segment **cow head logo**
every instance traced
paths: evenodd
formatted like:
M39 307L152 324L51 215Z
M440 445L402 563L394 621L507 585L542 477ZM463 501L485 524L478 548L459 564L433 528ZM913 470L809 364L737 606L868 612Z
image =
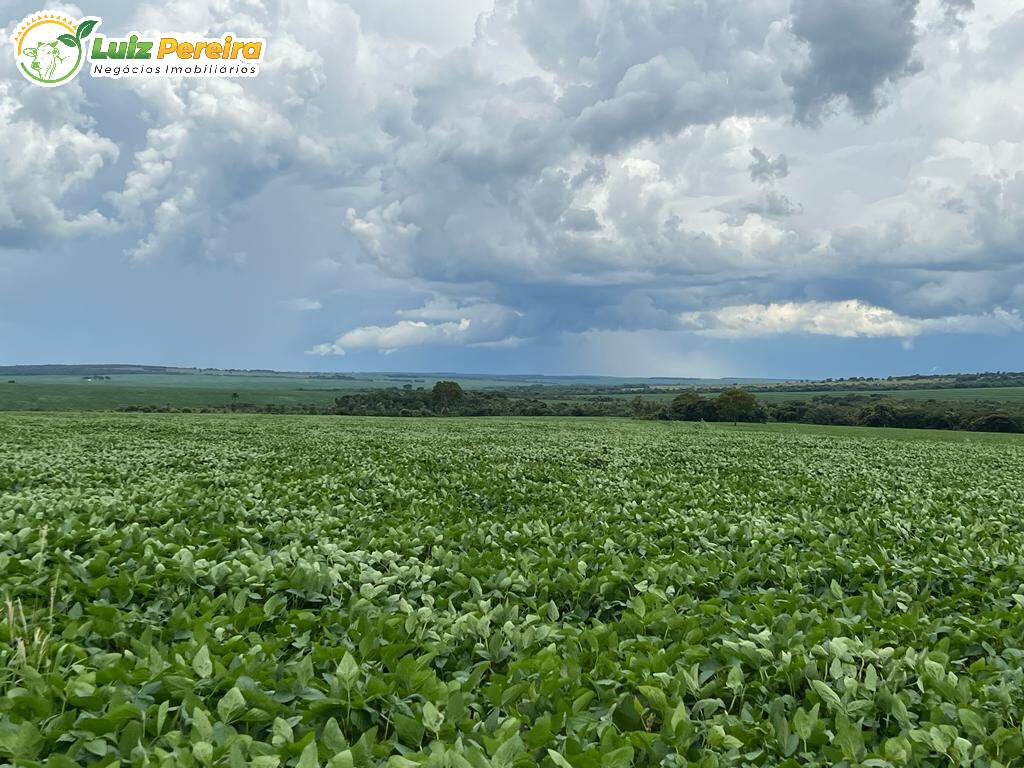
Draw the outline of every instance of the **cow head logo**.
M43 12L26 18L18 27L13 38L16 62L19 70L30 82L46 87L53 87L70 82L87 61L83 43L101 20L94 17L87 17L76 21L59 13Z

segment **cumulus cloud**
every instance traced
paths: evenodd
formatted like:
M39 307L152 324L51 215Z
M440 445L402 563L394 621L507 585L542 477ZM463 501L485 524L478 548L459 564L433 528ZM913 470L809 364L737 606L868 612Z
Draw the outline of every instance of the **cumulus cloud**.
M472 322L466 317L457 321L451 322L430 323L423 321L403 320L388 326L364 326L344 333L333 343L317 345L310 350L310 354L321 355L344 355L346 349L371 348L389 352L405 347L428 345L463 343L468 336Z
M1024 318L1017 312L999 308L982 315L957 315L945 317L921 318L907 317L887 308L870 305L856 299L843 301L786 302L729 306L714 310L682 313L679 318L682 326L708 336L723 338L745 338L783 334L805 334L841 337L890 337L909 338L928 333L999 333L1024 331Z
M512 332L522 314L508 308L485 302L459 304L443 299L435 299L418 308L401 310L396 313L403 318L392 324L361 326L345 332L332 342L316 345L306 353L313 355L345 355L347 350L368 349L389 353L403 348L429 346L466 345L497 347L517 345L524 340Z
M991 2L974 13L972 0L782 0L679 3L672 0L507 0L431 3L408 0L408 16L396 21L397 3L273 0L236 4L183 0L172 7L144 1L105 17L112 29L184 29L205 35L260 33L271 41L261 76L246 81L186 80L89 81L43 93L0 73L0 246L40 251L66 240L125 255L140 270L189 260L198 271L226 268L281 289L269 301L310 327L298 351L322 340L322 322L333 322L339 336L310 349L318 355L444 347L505 348L542 339L679 329L679 321L713 339L749 327L726 310L795 329L781 332L817 334L836 316L866 337L911 336L957 327L1009 331L1024 304L1020 263L1024 231L1024 116L1010 98L1024 86L1018 51L1022 16L1010 4ZM299 234L279 253L248 232L255 205L274 192L297 201ZM341 301L316 314L312 298L280 302L280 296L324 295L331 290L388 297L349 316ZM815 296L822 301L793 303L792 296Z
M383 130L374 122L350 117L373 108L373 99L358 78L357 52L361 50L362 33L358 16L347 4L324 2L309 4L275 1L236 7L193 2L177 3L173 9L141 5L126 27L144 30L186 29L208 36L254 34L270 37L269 53L258 78L242 81L215 78L139 79L116 84L146 103L145 119L150 123L144 145L134 152L134 160L121 188L110 195L123 221L140 234L137 242L127 250L130 258L141 261L199 253L215 259L223 257L220 246L227 219L274 179L298 176L315 188L358 180L366 173L383 139Z
M92 204L75 204L69 199L90 185L100 171L118 159L118 149L115 143L99 134L81 113L84 101L82 93L77 87L55 95L34 93L29 84L0 81L0 215L0 247L41 248L68 238L77 238L116 230L116 223L94 206L96 196L90 196Z
M865 118L876 112L880 106L882 88L920 70L920 63L913 57L917 36L914 20L919 0L794 0L792 26L794 34L806 44L806 62L792 78L797 119L814 124L833 106L836 99L843 99L855 114Z
M944 16L944 22L950 27L957 29L962 28L966 22L966 15L975 9L975 5L974 0L942 0L941 3Z
M929 154L910 168L904 186L895 194L864 206L857 220L835 228L830 237L830 248L838 258L849 263L958 268L984 264L993 269L1004 269L1018 263L1021 244L1024 240L1024 143L999 143L992 145L946 138L936 143Z

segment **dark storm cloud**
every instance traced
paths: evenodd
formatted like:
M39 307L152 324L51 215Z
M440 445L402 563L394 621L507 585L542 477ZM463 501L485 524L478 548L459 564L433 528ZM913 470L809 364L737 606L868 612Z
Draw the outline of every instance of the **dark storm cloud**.
M567 99L578 113L573 129L574 137L598 152L617 151L641 140L675 133L688 126L714 123L732 115L773 115L788 108L788 92L782 76L792 51L776 23L785 16L785 6L775 1L755 5L729 0L717 3L654 2L639 4L611 4L605 8L594 52L577 66L557 73L580 88Z
M773 181L790 175L790 161L786 160L785 155L779 155L772 159L756 146L751 151L751 157L755 159L751 164L751 181Z
M749 167L751 180L757 182L768 182L788 176L789 172L789 165L786 157L783 153L773 158L769 156L762 150L756 147L749 150L753 160Z
M794 0L792 26L794 34L808 45L808 59L805 67L792 78L796 119L806 123L816 123L834 106L837 99L843 99L854 113L865 118L875 114L881 103L881 92L884 87L920 70L920 65L914 58L914 48L917 38L914 21L918 0Z

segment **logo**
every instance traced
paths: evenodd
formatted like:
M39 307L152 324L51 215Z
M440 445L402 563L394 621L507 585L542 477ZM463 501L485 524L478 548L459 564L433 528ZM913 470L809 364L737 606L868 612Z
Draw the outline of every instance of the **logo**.
M45 12L26 18L18 27L14 37L16 62L20 71L31 82L46 87L54 87L68 82L76 76L87 59L83 43L99 22L98 18L88 17L75 21L61 14Z
M161 33L157 36L145 36L133 31L124 37L109 37L93 32L102 20L97 17L86 17L76 21L60 13L45 11L23 19L13 38L16 63L23 76L36 85L52 87L68 83L85 67L92 77L114 78L148 76L181 77L253 77L258 74L265 46L263 38L242 38L230 33L220 38L203 38L175 33Z

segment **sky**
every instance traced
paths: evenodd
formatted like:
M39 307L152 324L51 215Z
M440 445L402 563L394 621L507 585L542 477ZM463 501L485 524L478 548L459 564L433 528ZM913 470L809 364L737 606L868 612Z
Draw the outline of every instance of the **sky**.
M988 0L192 0L47 5L75 18L100 16L105 34L180 32L209 37L259 35L267 40L261 74L252 79L94 79L85 73L59 89L34 87L16 73L11 36L23 17L44 8L21 0L0 3L0 364L127 363L329 371L430 371L667 376L834 377L1024 369L1024 1Z

